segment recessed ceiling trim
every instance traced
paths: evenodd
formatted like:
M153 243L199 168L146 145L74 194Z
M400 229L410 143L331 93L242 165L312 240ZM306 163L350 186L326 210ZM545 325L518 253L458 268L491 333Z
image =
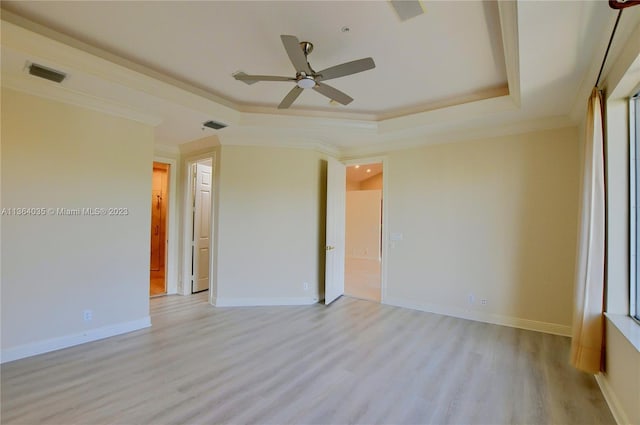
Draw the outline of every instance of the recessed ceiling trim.
M169 83L130 68L120 63L115 63L95 53L99 49L91 48L92 52L52 38L53 31L3 10L2 19L2 46L61 65L63 69L86 73L133 90L137 90L194 111L216 117L232 126L260 127L264 133L268 132L275 137L288 130L295 129L297 134L306 135L316 134L325 141L352 139L354 143L381 143L396 137L417 137L430 131L427 127L435 125L438 131L456 130L456 121L462 116L469 119L516 108L515 96L519 96L519 83L517 91L509 85L509 95L397 117L378 120L356 114L337 113L333 118L328 113L301 115L268 113L260 112L244 112L239 108L227 106L213 100L205 93L197 94L180 86ZM517 19L515 6L499 14L503 27L507 21L517 35ZM517 56L517 39L505 49L505 60L510 64ZM519 82L518 68L508 68L509 80ZM74 40L69 37L59 34L65 41ZM265 134L259 136L268 139L273 136ZM503 39L511 38L503 33ZM18 23L7 21L7 17ZM115 56L103 52L108 57ZM92 94L84 94L90 98ZM32 26L38 27L35 31Z
M417 148L421 146L474 141L525 133L565 128L571 127L575 128L575 124L569 116L553 116L521 121L514 123L505 118L492 122L491 126L479 127L471 124L461 125L455 132L448 129L443 130L433 129L428 133L417 136L412 136L387 140L380 143L341 149L341 159L361 158L370 156L383 155L400 150Z
M2 45L60 64L65 68L88 73L108 81L127 86L209 115L214 115L231 124L236 122L239 114L236 105L210 93L147 68L53 30L2 9L1 41Z
M38 97L42 97L47 99L81 107L135 121L155 127L162 122L162 118L139 111L133 109L125 105L88 95L68 88L62 85L55 85L48 83L44 80L29 78L26 76L3 75L1 82L2 87L11 89Z
M519 37L518 30L517 1L498 1L498 6L499 16L507 78L509 93L516 105L520 107L521 103L519 57L519 50L518 43Z

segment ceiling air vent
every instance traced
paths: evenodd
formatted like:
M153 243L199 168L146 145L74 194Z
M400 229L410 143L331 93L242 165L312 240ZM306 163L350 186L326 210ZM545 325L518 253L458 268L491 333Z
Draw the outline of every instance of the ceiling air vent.
M59 71L33 63L28 66L29 74L58 83L62 82L66 78L66 74Z
M222 123L211 120L203 123L204 126L210 128L217 130L220 129L227 127L227 125Z
M396 11L401 21L405 21L416 16L423 14L424 10L422 5L420 1L416 0L389 0Z

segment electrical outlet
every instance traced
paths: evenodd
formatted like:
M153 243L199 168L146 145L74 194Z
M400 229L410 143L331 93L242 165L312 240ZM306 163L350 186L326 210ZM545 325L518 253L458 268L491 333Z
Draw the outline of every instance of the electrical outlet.
M307 291L309 290L309 286L308 282L303 282L303 288L306 292Z
M468 296L468 303L469 305L473 305L475 302L475 295L473 293L469 293Z
M89 322L92 321L92 317L93 315L92 310L84 310L83 315L83 317L85 322Z
M488 304L488 300L486 299L481 299L481 305L486 305Z

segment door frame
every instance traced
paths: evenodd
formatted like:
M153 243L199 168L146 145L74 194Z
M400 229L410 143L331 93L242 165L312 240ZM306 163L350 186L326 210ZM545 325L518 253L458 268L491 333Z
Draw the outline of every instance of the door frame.
M166 230L165 269L165 282L166 294L176 294L178 290L178 262L179 258L178 251L178 239L177 188L178 162L176 159L167 157L160 155L154 155L153 162L169 164L168 189L169 202L167 206Z
M386 156L376 156L372 157L367 157L357 158L341 161L347 166L361 164L382 163L383 180L382 183L382 232L381 267L381 298L380 303L384 305L387 294L387 260L389 244L388 219L389 192L388 187L388 160Z
M217 244L215 240L216 230L215 224L217 221L217 212L216 208L218 187L217 189L216 174L217 169L216 162L216 152L209 152L203 154L192 156L184 160L184 180L183 189L184 193L182 245L183 249L183 263L181 281L177 292L183 295L191 295L191 280L192 276L191 271L192 251L191 247L193 223L193 216L190 212L194 201L194 195L192 190L191 183L194 177L192 167L195 163L210 159L212 168L211 175L211 188L212 192L211 201L211 209L209 243L209 263L210 267L209 276L209 294L210 302L214 299L217 293L217 269L215 260L217 251Z

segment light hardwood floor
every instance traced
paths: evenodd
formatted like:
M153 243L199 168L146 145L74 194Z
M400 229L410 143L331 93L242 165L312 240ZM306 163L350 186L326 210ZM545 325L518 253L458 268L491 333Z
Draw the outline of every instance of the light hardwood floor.
M188 297L172 296L151 299L152 328L2 365L2 424L25 424L189 424L193 423L274 424L447 424L611 424L615 423L592 376L578 372L568 365L569 338L446 317L343 297L330 306L215 308L207 304L207 293Z

